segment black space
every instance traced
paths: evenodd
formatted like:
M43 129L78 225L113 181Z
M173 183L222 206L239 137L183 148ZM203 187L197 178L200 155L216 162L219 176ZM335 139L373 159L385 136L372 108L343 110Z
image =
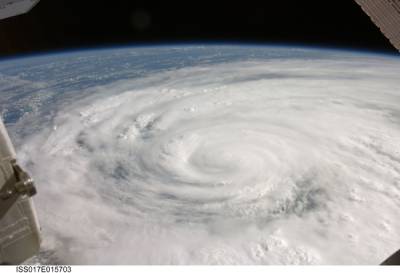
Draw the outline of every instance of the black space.
M220 41L297 44L346 48L354 48L390 52L397 52L353 0L339 0L329 1L319 0L233 1L204 1L200 0L174 1L132 1L112 0L108 1L96 0L43 0L28 14L8 19L0 22L0 56L84 47L99 47L118 44L162 43Z

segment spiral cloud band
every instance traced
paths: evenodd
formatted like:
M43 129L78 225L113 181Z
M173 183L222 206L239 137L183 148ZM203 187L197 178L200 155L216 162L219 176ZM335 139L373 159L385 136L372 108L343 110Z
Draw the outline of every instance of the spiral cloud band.
M44 233L43 251L37 259L61 263L140 264L377 264L400 247L400 89L400 60L379 56L357 55L353 57L302 59L279 58L239 60L211 64L203 63L151 73L141 78L120 80L88 89L64 103L59 102L44 125L36 133L24 137L19 146L19 157L38 182L39 195L35 198Z

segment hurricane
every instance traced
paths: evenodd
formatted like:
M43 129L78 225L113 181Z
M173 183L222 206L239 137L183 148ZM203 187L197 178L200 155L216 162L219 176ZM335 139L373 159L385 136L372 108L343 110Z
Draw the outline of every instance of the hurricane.
M400 77L400 59L385 56L337 52L310 56L306 49L298 49L298 58L286 57L280 54L262 58L258 56L212 61L226 55L224 48L217 48L217 54L199 62L195 53L193 62L143 73L140 77L125 77L96 84L70 87L77 90L63 93L60 100L56 85L50 85L44 80L36 81L36 90L47 89L46 93L27 95L30 107L12 121L10 108L3 113L17 141L18 158L36 180L39 194L34 198L43 232L42 252L34 259L48 263L73 264L377 264L400 247ZM29 86L33 85L0 70L2 83ZM116 74L126 70L121 62L111 68ZM140 58L140 50L130 49L136 58ZM145 71L145 67L135 67L136 71ZM157 62L166 61L162 55Z

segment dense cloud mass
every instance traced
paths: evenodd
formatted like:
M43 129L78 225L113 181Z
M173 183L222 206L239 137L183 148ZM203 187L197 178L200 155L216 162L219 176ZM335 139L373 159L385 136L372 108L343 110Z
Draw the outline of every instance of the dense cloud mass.
M40 194L35 199L45 239L39 261L71 264L377 264L400 247L400 77L400 60L395 58L344 53L324 58L322 50L320 58L252 58L212 63L200 63L152 72L132 79L126 78L65 94L65 100L55 99L45 112L43 104L10 124L14 135L18 135L18 157L36 179ZM2 75L1 82L10 82L11 76Z

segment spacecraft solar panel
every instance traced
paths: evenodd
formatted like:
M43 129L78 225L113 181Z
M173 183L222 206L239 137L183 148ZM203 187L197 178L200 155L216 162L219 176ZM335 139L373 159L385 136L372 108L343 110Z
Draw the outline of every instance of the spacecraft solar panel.
M370 17L373 22L379 27L381 31L390 41L394 47L400 51L400 0L355 0L361 7Z
M40 0L0 0L0 20L10 17L25 13L31 10Z

